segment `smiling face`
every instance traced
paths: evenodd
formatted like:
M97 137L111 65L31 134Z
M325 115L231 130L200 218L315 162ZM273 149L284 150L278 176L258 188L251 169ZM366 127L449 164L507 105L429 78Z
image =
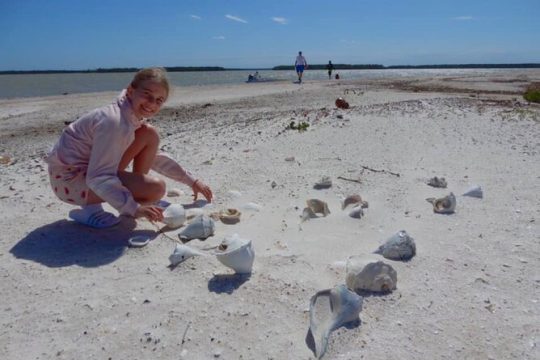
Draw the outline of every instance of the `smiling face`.
M134 114L139 118L149 118L156 114L167 99L168 93L167 89L160 83L152 80L147 80L140 83L136 88L131 85L127 88L127 96L131 103Z

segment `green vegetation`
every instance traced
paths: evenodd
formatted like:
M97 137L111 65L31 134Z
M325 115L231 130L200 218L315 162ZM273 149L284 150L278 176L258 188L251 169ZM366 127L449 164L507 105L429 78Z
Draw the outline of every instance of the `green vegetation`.
M291 121L291 122L286 128L286 130L297 130L300 132L306 131L309 126L310 126L309 123L305 122L300 122L298 125L294 122L296 121Z
M83 70L40 70L18 71L17 70L11 71L0 71L0 75L17 74L48 74L71 73L125 73L127 72L132 73L137 72L140 68L103 68ZM226 69L222 67L164 67L169 72L176 72L199 71L225 71Z
M452 64L430 65L400 65L386 66L375 64L361 64L357 65L343 64L334 64L334 70L353 69L357 70L358 69L462 69L507 68L540 68L540 63L523 63L519 64ZM274 70L294 70L294 65L279 65L271 69ZM326 69L326 64L320 65L316 64L314 65L309 65L308 69L315 70Z
M527 88L524 94L523 95L524 99L530 102L540 103L540 83L531 83Z

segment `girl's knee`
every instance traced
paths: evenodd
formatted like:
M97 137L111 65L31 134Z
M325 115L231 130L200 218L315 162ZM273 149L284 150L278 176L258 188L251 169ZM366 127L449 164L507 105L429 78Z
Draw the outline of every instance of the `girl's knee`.
M153 177L148 185L148 190L150 199L148 200L155 201L159 200L164 197L166 190L166 184L164 180L160 178L156 177Z
M145 143L150 144L159 145L159 134L156 128L151 125L147 124L142 124L137 131L136 129L135 136L137 140L143 140Z

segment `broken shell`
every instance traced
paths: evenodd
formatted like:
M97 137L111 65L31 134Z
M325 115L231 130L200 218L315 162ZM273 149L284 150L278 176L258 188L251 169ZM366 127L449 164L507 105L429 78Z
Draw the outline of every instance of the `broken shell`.
M359 219L363 217L364 215L363 209L361 206L357 206L353 208L349 214L350 217Z
M182 190L175 188L168 190L167 195L169 197L177 197L185 194L184 193Z
M239 222L240 218L241 212L236 209L232 208L230 208L219 212L218 218L224 223L227 224L235 224Z
M209 217L205 215L197 215L178 235L181 240L186 240L199 239L203 240L214 234L215 228L215 224L213 220Z
M310 299L310 330L313 337L315 347L314 352L317 359L322 358L326 351L329 337L331 332L348 323L358 320L359 314L362 309L363 298L354 292L350 291L345 285L340 285L331 289L319 291Z
M336 107L343 109L348 109L350 104L341 97L339 97L335 102Z
M181 226L185 223L186 219L186 212L181 204L170 204L163 212L163 221L168 227L173 228L177 228Z
M379 254L388 259L395 260L408 260L415 256L416 252L416 246L413 238L408 235L405 230L401 230L385 241L374 253Z
M363 291L382 292L387 292L396 289L397 281L397 273L390 265L373 256L353 256L348 258L346 266L346 283L348 288L358 293Z
M356 194L352 195L350 195L345 198L342 204L342 209L346 209L348 205L354 204L361 205L362 208L368 208L369 205L367 201L363 201L360 195Z
M313 188L318 190L322 189L326 189L332 187L332 182L330 177L326 176L325 176L318 182L313 186Z
M175 266L191 257L198 256L206 255L206 254L198 250L192 248L188 246L180 244L177 244L173 252L169 257L170 265Z
M429 179L427 183L429 185L433 187L440 188L445 188L447 187L447 183L444 177L438 178L439 177L434 177L430 179Z
M483 192L481 186L475 185L468 189L463 195L464 196L466 196L478 198L483 198Z
M251 240L242 239L236 234L231 235L233 236L226 237L221 243L215 253L217 259L224 265L234 270L238 274L244 274L251 273L255 255Z
M456 199L453 193L452 193L443 198L428 198L425 200L433 204L433 211L436 213L445 214L449 214L454 213L456 205Z
M307 205L308 208L312 210L313 213L318 214L322 214L325 218L330 212L327 203L321 200L315 199L310 199L306 201Z

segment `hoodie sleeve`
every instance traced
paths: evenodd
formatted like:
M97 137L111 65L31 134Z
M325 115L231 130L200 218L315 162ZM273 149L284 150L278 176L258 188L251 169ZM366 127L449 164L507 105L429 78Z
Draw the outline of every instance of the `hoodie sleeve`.
M110 115L102 112L95 123L92 146L86 179L89 188L97 194L102 199L108 203L122 214L133 216L139 205L135 201L130 191L123 185L118 177L118 166L125 150L133 140L134 135L127 130L121 127L120 116L108 116Z

